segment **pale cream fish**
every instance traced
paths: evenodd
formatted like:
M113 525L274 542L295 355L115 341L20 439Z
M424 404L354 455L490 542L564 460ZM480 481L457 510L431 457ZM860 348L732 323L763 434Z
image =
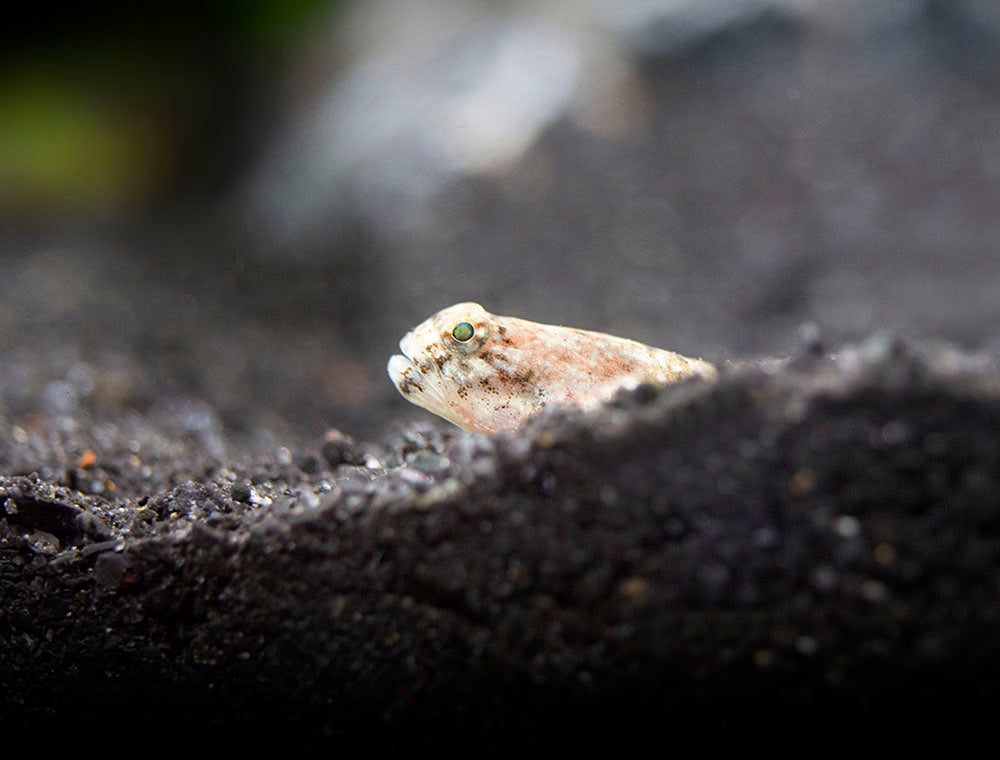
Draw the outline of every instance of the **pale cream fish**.
M446 307L406 334L398 344L403 354L391 356L387 366L388 373L403 397L466 430L489 434L516 430L532 415L548 405L566 404L589 410L609 400L619 389L635 387L643 382L667 384L695 376L713 380L717 373L712 364L626 339L591 331L490 314L480 304L468 302Z

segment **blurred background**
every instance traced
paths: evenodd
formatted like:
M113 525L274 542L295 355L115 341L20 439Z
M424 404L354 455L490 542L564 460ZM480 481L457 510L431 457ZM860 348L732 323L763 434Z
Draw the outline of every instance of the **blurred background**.
M397 396L384 367L404 331L451 302L476 299L493 312L601 330L714 360L786 355L817 327L829 347L882 329L995 352L1000 342L1000 4L989 0L263 0L234 3L209 0L195 15L167 6L126 15L89 9L8 28L0 59L0 417L28 432L70 428L81 414L100 421L138 412L172 430L221 429L253 447L313 440L330 426L367 438L429 415Z

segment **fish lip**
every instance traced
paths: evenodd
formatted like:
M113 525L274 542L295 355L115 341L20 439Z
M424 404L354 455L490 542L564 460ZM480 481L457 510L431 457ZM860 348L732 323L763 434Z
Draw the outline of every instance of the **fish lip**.
M401 353L390 356L387 365L387 372L394 382L398 385L402 379L403 375L407 369L416 369L416 366L404 345L411 337L412 332L408 332L398 341L398 347Z
M409 331L399 340L398 345L400 351L403 356L415 364L413 357L417 352L416 350L418 347L414 344L416 339L414 335L413 331Z
M399 354L393 354L389 359L386 366L389 377L398 385L402 382L405 372L411 369L416 370L416 366L408 356Z

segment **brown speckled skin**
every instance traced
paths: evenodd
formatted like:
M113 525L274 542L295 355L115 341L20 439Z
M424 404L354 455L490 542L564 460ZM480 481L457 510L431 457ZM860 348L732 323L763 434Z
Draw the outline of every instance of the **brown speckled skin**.
M512 317L491 315L479 304L468 302L445 308L406 334L399 344L403 355L392 356L386 369L402 396L466 430L490 434L518 429L530 415L551 404L571 404L588 410L608 400L622 387L633 387L644 381L665 385L691 376L715 378L715 368L706 362L602 333L538 323ZM474 336L463 344L451 335L456 325L468 321L475 329Z

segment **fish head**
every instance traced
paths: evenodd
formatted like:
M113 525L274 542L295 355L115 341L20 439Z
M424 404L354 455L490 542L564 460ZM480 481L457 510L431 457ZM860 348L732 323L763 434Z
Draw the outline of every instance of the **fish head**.
M388 374L401 394L411 402L436 414L466 430L489 433L516 429L534 409L530 394L516 394L502 381L509 376L504 372L497 337L506 333L504 325L477 303L464 302L443 309L407 333L398 343L402 353L391 356L387 366ZM506 339L504 349L510 350L510 340Z

